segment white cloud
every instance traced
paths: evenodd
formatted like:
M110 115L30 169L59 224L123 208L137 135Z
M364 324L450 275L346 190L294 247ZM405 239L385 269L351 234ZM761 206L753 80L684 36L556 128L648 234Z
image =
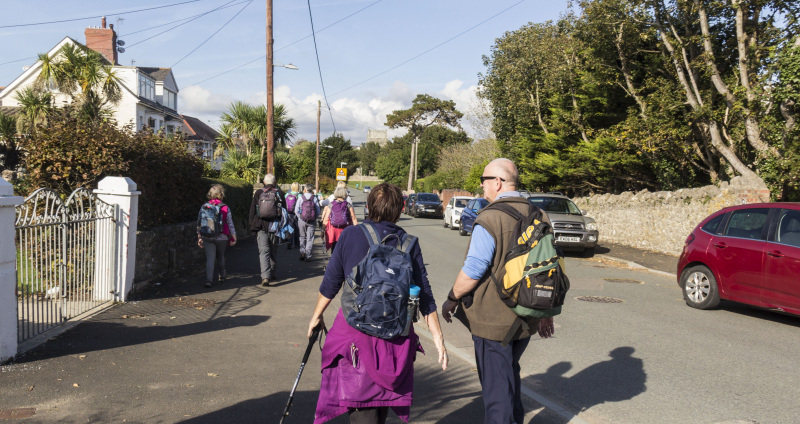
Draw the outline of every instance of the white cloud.
M333 133L332 119L337 132L342 134L356 146L366 141L367 129L385 129L386 115L395 111L409 108L413 99L417 94L406 82L396 81L386 93L372 93L364 98L346 97L339 98L330 103L330 113L327 109L323 97L320 93L313 93L301 98L293 97L290 86L282 85L275 88L274 97L275 102L286 106L297 127L297 139L315 140L317 124L317 102L322 101L320 136L323 140ZM193 86L180 91L181 112L208 121L213 126L218 126L220 116L228 110L229 103L238 99L230 94L213 93L204 88ZM462 81L454 80L447 83L436 95L442 98L455 101L459 111L467 113L473 108L476 101L476 86L465 87ZM266 93L262 91L253 93L242 100L252 104L266 104ZM388 131L389 139L405 134L405 128ZM465 121L462 125L470 134L469 124Z

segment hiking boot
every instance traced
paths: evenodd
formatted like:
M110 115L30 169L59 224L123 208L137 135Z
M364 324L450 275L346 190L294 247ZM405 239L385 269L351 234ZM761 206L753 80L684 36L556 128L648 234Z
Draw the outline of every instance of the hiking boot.
M219 277L219 283L223 283L225 282L227 277L223 275L222 275L220 276Z
M204 284L204 287L209 288L213 287L212 286L212 283L210 281L206 281Z
M270 283L270 279L268 278L263 278L261 282L261 286L266 287L268 287Z
M305 260L306 257L305 254L301 253L299 257L299 258L301 261Z

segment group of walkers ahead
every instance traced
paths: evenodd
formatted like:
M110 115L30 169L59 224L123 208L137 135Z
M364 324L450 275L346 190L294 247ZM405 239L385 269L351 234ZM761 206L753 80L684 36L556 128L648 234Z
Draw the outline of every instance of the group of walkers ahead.
M319 222L322 226L326 250L333 250L340 235L345 227L358 224L352 202L344 182L340 182L328 199L318 195L311 184L292 183L290 190L284 193L278 185L274 174L266 174L263 180L264 187L254 193L249 210L248 223L251 234L256 236L259 255L261 283L265 287L278 279L276 271L276 247L284 242L289 249L298 248L300 261L312 259L315 233ZM211 187L207 196L209 200L201 206L197 222L198 245L207 252L205 287L211 287L215 272L219 277L219 283L226 280L225 256L225 246L236 244L236 235L230 208L222 202L224 198L224 186L216 184Z
M250 209L250 229L257 237L263 286L275 280L275 243L280 238L295 243L280 232L284 227L296 225L290 234L297 234L301 260L311 258L315 227L320 218L326 247L332 251L308 327L308 338L326 326L322 315L339 292L342 302L325 341L321 357L322 378L314 423L322 423L348 412L351 423L385 423L390 409L407 423L413 398L414 378L413 366L416 355L422 348L412 324L417 312L421 313L432 336L442 369L447 370L448 357L434 299L421 249L416 238L397 225L404 204L401 189L389 184L380 184L371 189L367 199L368 217L359 225L344 184L338 186L331 197L324 199L314 194L311 186L295 187L285 195L275 183L275 177L268 173L264 179L264 188L255 192ZM518 171L509 159L496 159L486 166L481 177L484 197L491 202L477 218L462 267L441 309L442 316L449 324L455 316L471 332L485 409L484 423L522 424L524 416L521 394L520 360L533 334L546 338L555 334L552 314L520 316L497 287L504 278L509 251L528 236L518 237L523 218L536 210L535 224L549 223L547 217L527 201L517 189ZM216 257L221 282L224 278L224 256L221 260L218 251L210 253L206 236L201 235L201 246L206 246L209 262ZM223 214L222 233L236 243L229 210ZM209 204L219 205L224 195L214 198L209 191ZM286 210L288 199L292 199L294 220ZM213 270L213 264L206 268L209 285ZM285 212L268 211L274 207Z

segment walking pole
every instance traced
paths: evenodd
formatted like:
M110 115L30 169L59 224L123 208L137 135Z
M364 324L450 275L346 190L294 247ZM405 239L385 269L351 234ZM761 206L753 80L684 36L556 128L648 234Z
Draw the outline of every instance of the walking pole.
M301 363L296 379L290 393L290 395L284 410L281 416L280 424L283 424L285 417L289 415L289 409L292 403L295 392L304 369L305 365L308 360L314 344L317 340L320 332L324 327L320 325L313 330L312 335L309 339L309 342Z

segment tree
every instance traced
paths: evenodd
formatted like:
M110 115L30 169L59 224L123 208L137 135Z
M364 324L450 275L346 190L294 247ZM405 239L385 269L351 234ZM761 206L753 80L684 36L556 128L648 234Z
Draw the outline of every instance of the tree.
M17 119L12 116L8 116L0 112L0 170L14 170L19 166L22 156L21 147L19 143L19 136L17 135L16 126Z
M266 151L267 127L267 111L265 105L253 106L237 100L229 105L229 111L223 114L221 118L224 126L229 125L232 135L241 139L246 152L250 154L256 145L260 146L261 157L260 161L262 170ZM274 138L279 145L284 146L290 143L296 134L296 125L293 119L288 116L288 111L284 105L276 104L274 108Z
M40 91L56 90L70 97L73 110L81 119L92 120L111 117L114 111L108 106L118 104L122 97L122 91L119 78L111 65L101 54L82 45L66 44L55 55L39 54L38 59L41 64L41 70L34 84L34 89Z
M358 152L358 156L361 167L361 171L363 175L368 175L376 169L376 164L380 154L381 148L377 142L369 142L362 144Z
M16 94L16 99L19 103L21 107L22 113L16 123L17 132L21 134L26 134L34 132L37 126L46 124L48 116L54 109L52 96L50 92L37 89L33 87L25 87Z
M412 138L413 144L409 169L408 190L411 190L415 176L417 139L425 128L435 125L455 128L461 130L459 121L464 115L455 108L455 102L451 100L447 101L436 98L426 94L420 94L413 100L411 109L393 111L387 118L386 125L390 128L407 128Z
M346 168L351 169L356 169L359 165L358 156L357 152L353 149L350 139L345 139L343 135L339 133L335 133L328 137L321 142L320 155L320 176L325 175L335 179L336 177L336 168L339 168L342 162L346 163Z

